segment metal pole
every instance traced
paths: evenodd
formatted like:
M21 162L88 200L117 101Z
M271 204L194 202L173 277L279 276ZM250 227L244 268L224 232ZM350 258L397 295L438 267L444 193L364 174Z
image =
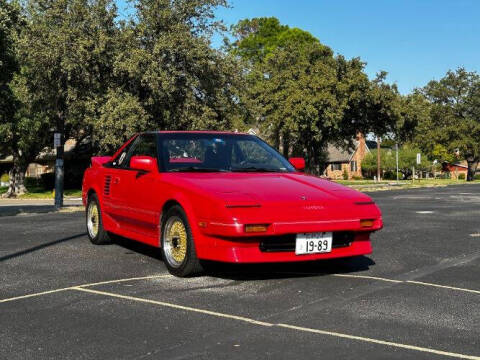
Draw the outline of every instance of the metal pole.
M64 179L64 138L63 129L61 129L60 134L60 146L56 146L56 151L55 174L55 209L58 210L63 206L63 201Z
M396 143L396 175L397 185L399 181L399 156L398 147L398 143Z
M380 173L381 173L380 166L381 159L380 150L380 140L378 136L377 139L377 182L379 182L381 178Z

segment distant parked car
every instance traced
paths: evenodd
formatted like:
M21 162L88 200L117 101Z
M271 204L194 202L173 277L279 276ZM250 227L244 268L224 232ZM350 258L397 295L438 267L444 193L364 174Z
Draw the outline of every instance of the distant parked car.
M382 228L381 213L369 196L335 183L302 173L306 162L301 158L293 158L288 161L258 137L246 134L215 132L151 132L134 136L111 157L94 157L83 178L83 201L86 206L86 224L90 240L96 245L109 242L109 232L161 248L166 267L174 275L185 276L202 271L202 259L236 263L255 263L305 261L362 255L372 253L369 234Z

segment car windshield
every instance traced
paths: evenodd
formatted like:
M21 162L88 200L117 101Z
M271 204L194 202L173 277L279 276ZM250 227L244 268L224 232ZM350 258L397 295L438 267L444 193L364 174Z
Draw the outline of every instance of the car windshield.
M164 171L171 172L289 172L294 171L293 166L275 150L256 136L239 134L179 133L160 134L161 163Z

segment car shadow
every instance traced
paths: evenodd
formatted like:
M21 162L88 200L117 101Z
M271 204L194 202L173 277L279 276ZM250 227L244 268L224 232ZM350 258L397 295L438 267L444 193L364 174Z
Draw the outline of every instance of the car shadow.
M243 264L239 264L223 263L211 261L201 261L205 271L197 276L207 276L230 280L246 281L303 277L321 276L335 274L345 274L365 271L375 264L373 260L366 256L355 256L357 257L342 258L303 262L281 263ZM151 246L119 236L112 236L113 243L127 250L147 256L151 258L163 261L160 249L155 247Z
M118 235L110 234L111 240L112 238L112 243L124 248L129 251L141 254L157 260L163 261L160 249L156 247L152 246L122 237Z
M234 264L211 262L204 262L205 275L231 280L237 280L241 281L275 279L305 277L322 276L334 274L344 274L365 271L375 264L373 260L366 256L358 256L354 257L313 261L281 263L243 264Z

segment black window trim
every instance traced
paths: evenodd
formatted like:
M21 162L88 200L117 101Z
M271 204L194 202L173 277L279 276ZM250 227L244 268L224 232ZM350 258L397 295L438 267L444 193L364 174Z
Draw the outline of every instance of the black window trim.
M158 133L152 132L146 132L142 133L136 135L126 147L130 146L127 152L125 162L126 160L128 164L130 159L130 154L136 146L136 144L142 136L153 135L154 137L154 141L156 145L156 153L158 172L160 172L160 154L159 149L160 143ZM125 166L114 166L113 163L118 157L113 159L104 165L104 167L120 170L133 171L140 171L142 170L132 168ZM117 156L121 156L122 152ZM128 157L128 161L127 160Z

